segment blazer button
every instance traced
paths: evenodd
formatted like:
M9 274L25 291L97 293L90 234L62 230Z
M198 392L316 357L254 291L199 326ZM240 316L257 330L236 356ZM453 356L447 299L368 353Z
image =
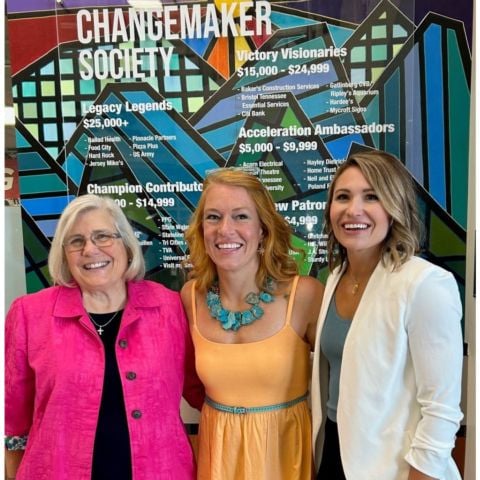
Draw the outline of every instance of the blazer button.
M131 413L132 417L135 419L140 419L142 415L141 411L139 410L133 410Z
M129 380L134 380L136 377L136 373L132 371L130 371L126 373L126 378Z
M123 339L121 339L118 343L118 344L120 347L120 348L124 349L126 348L128 344L127 340Z

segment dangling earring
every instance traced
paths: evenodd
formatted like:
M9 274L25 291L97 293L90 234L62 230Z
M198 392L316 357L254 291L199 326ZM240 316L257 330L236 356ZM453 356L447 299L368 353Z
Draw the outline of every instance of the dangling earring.
M257 251L259 255L263 255L265 253L265 249L264 249L263 245L259 245L259 246L257 250Z

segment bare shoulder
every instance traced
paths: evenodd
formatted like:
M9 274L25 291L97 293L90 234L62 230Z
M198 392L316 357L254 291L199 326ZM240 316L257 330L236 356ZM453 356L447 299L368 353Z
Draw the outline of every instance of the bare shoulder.
M323 298L324 290L324 286L320 281L313 277L307 276L300 276L295 296L294 309L292 313L292 325L303 339L309 343L312 349L314 348L315 340L316 325Z
M181 299L184 306L187 312L187 313L191 310L192 302L192 288L194 288L194 284L195 282L194 280L190 280L185 283L180 292Z
M309 301L319 301L320 303L323 297L324 289L324 285L320 281L313 277L309 276L301 276L299 279L296 293L298 300Z

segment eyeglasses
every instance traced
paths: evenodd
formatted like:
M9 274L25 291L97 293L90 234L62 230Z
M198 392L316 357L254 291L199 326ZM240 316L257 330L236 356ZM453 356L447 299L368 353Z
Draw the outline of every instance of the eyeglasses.
M99 248L108 247L113 244L115 239L121 238L121 235L118 233L113 233L101 231L93 231L89 238L92 243ZM72 252L79 251L84 249L87 241L86 237L82 235L75 235L69 238L62 244L66 252Z

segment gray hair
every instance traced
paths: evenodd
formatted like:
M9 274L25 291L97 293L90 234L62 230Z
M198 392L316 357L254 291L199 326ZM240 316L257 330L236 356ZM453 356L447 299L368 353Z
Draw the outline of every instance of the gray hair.
M125 280L141 280L145 274L145 264L140 245L130 224L122 210L114 200L108 197L102 197L92 194L86 194L78 197L68 204L61 215L57 225L56 230L51 246L48 258L48 266L50 275L54 284L73 287L74 283L66 258L63 246L65 239L75 224L79 216L84 213L96 209L106 211L112 218L116 228L127 251L129 262L125 275Z

